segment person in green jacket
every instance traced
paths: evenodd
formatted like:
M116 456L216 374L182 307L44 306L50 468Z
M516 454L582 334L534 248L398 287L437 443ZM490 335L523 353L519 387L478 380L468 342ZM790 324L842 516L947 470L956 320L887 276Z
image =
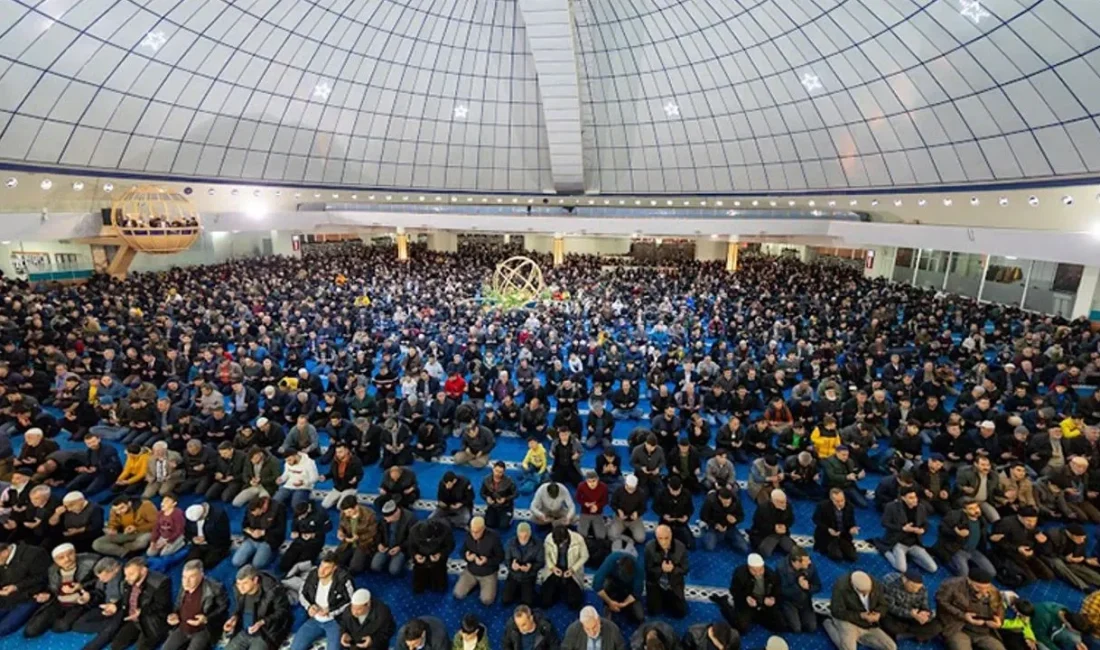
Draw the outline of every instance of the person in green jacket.
M1086 650L1082 639L1087 626L1083 618L1077 613L1056 602L1042 602L1034 605L1035 613L1032 619L1032 625L1037 643L1047 650Z
M460 629L453 637L452 650L490 650L488 635L485 626L479 620L476 615L467 613L463 618Z

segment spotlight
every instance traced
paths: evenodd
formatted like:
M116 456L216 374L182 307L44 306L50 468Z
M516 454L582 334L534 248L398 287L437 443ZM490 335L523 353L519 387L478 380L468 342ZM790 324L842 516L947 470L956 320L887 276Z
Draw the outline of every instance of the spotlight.
M1006 197L1000 197L998 201L999 205L1003 207L1007 206L1009 203L1009 199Z
M1072 206L1074 202L1074 200L1072 196L1067 195L1062 197L1062 201L1065 206Z
M1039 204L1039 200L1037 196L1033 195L1029 196L1028 201L1029 205L1033 207L1037 206Z
M18 180L14 177L9 177L6 181L6 187L10 189L18 187Z
M46 179L41 180L40 186L42 190L48 190L52 188L52 180Z
M980 205L980 199L977 197L972 197L970 200L970 205L975 207Z
M81 191L84 189L85 185L83 181L75 181L72 185L72 189L75 191Z

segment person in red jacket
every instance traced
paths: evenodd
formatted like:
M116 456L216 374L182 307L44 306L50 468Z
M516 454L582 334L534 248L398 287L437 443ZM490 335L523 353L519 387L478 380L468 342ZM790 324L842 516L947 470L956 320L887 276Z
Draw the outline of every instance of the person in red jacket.
M604 519L604 510L609 501L609 493L607 485L601 481L595 471L588 469L585 473L585 480L579 484L576 493L576 501L579 507L580 516L578 526L578 531L580 535L587 538L590 528L597 539L605 539L607 535Z
M462 400L466 390L467 383L456 368L450 375L444 383L444 391L447 397L458 402Z
M173 494L167 494L162 497L161 509L158 513L156 522L151 533L151 540L147 551L149 556L167 556L175 553L184 547L186 540L184 535L185 529L185 523L183 511L178 507L178 498Z

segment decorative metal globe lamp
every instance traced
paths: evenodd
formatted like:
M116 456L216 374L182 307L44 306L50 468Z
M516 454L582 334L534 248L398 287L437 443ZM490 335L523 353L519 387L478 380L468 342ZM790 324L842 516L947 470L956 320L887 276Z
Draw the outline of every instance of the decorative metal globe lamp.
M169 254L187 250L194 244L201 234L201 223L199 214L189 199L182 194L154 186L137 186L127 191L114 202L112 208L112 221L120 238L129 246L137 251L152 254Z
M489 304L507 309L518 308L542 298L546 287L540 266L533 260L525 256L513 256L497 265L484 297Z

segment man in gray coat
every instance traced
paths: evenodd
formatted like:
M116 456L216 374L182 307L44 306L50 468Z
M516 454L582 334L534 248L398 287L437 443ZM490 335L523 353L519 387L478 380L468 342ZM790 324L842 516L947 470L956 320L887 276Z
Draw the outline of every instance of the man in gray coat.
M591 606L586 606L580 611L579 620L571 624L566 630L561 646L561 650L597 650L626 650L626 642L619 628L611 621L600 616L595 608Z

